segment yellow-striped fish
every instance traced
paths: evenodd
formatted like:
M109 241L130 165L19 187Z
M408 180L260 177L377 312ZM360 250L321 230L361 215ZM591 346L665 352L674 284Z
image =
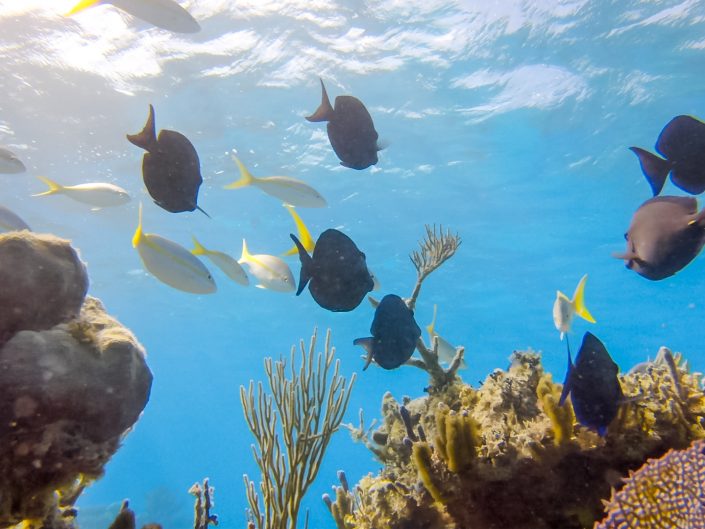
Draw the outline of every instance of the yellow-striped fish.
M193 238L194 248L191 252L195 255L199 256L201 255L206 257L229 277L229 278L238 283L245 286L249 285L249 280L242 266L231 256L223 252L208 249L201 244L194 236Z
M249 252L245 238L243 240L243 245L241 257L239 261L240 264L247 264L250 272L259 282L255 287L282 292L292 292L296 290L294 278L288 265L280 258L272 255L262 254L253 255Z
M327 202L316 190L304 182L300 180L285 176L254 177L238 158L233 153L232 158L239 168L240 174L240 179L230 184L225 186L225 189L235 189L248 186L254 186L259 188L266 193L281 200L286 204L299 207L317 208L326 206Z
M210 273L203 263L185 248L170 240L155 234L144 233L142 229L142 207L140 203L139 214L139 223L132 240L133 247L136 248L145 267L151 274L164 283L176 289L195 294L208 294L216 291L216 285Z

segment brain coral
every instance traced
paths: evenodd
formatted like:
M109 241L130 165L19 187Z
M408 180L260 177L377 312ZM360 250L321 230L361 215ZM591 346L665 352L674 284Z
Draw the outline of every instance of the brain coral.
M627 478L621 490L615 493L607 504L608 516L600 523L595 525L595 529L624 529L677 528L700 529L705 528L705 441L697 440L686 450L671 450L659 459L651 459L642 467Z

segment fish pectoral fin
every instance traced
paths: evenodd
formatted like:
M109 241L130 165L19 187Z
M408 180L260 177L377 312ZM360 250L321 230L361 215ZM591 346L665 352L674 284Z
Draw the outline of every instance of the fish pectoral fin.
M334 112L333 107L332 107L323 82L321 78L320 80L322 91L322 101L320 105L315 112L311 115L306 117L305 119L311 122L316 122L329 121L333 118Z
M635 252L630 250L622 253L614 252L611 257L618 259L623 260L632 260L637 258L637 256Z
M371 363L373 359L373 337L366 337L364 338L359 338L354 340L353 345L358 345L363 347L366 351L367 355L363 371L367 369Z
M380 302L380 301L371 296L368 295L367 298L373 308L377 308L379 306Z
M657 196L661 191L665 183L667 177L672 168L671 162L639 147L628 147L638 158L642 171L650 185L654 196Z

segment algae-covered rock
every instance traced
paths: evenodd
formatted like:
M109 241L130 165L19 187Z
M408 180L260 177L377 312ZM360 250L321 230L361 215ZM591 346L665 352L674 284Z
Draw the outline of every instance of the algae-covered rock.
M55 516L58 503L71 504L85 483L100 476L104 466L117 449L124 434L134 425L148 400L153 377L145 361L145 352L131 332L106 313L99 300L87 297L77 318L46 330L17 332L0 349L0 386L3 390L0 399L0 527L11 526L25 520L42 520Z
M0 234L0 345L19 330L37 330L48 329L57 324L74 318L79 312L88 288L88 279L85 267L68 241L49 235L44 235L24 231Z
M397 529L409 527L480 529L495 528L522 529L587 529L604 516L604 503L621 476L639 467L650 457L658 457L669 449L687 447L692 440L705 438L705 405L700 374L690 372L680 356L663 349L657 361L619 377L625 399L605 438L577 423L568 400L562 407L558 405L561 388L543 368L537 353L513 353L509 369L493 371L478 389L457 381L422 398L404 402L406 425L391 394L385 396L380 430L362 438L385 463L380 475L366 477L347 494L354 496L347 503L353 506L342 519L346 528L365 529ZM419 430L424 433L414 440L409 433Z

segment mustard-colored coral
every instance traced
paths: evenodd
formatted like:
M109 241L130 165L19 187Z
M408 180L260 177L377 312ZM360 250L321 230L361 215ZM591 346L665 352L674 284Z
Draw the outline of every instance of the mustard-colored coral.
M537 396L542 410L551 421L553 433L553 440L555 445L561 445L569 441L573 434L573 425L576 419L572 407L566 403L562 406L559 403L561 392L561 387L552 382L552 376L547 373L540 378L537 388Z
M430 493L434 500L440 503L445 503L445 499L433 475L432 451L427 442L419 442L413 444L412 453L413 463L417 469L419 477L426 489Z
M459 413L449 409L444 405L439 405L436 415L436 422L437 434L433 441L440 457L445 463L449 471L456 473L466 470L475 460L476 452L476 447L480 444L481 440L478 424L466 410Z
M602 503L619 477L640 466L648 457L659 456L672 447L686 447L692 440L704 438L705 401L699 373L690 373L679 355L672 356L672 365L662 357L637 371L619 376L626 399L604 438L576 422L569 402L560 408L557 404L561 389L543 370L538 354L527 352L512 355L510 368L492 372L478 389L456 381L419 399L403 401L414 430L421 426L429 442L415 441L410 452L407 430L398 413L399 404L390 395L386 395L380 436L370 435L380 441L380 449L390 453L379 476L364 478L356 488L357 501L346 519L355 529L425 527L479 529L490 527L510 527L514 529L583 529L604 516ZM458 426L458 421L467 421L468 429ZM413 524L423 518L424 524Z

